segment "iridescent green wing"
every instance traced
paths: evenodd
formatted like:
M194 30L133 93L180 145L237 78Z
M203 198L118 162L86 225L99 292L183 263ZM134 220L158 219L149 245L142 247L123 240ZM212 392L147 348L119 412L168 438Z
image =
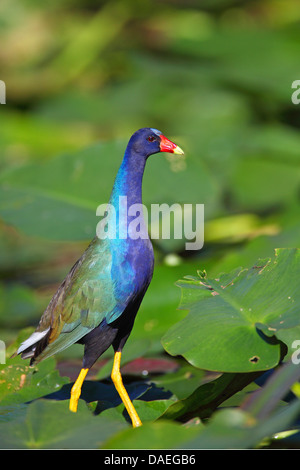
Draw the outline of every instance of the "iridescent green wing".
M59 288L42 317L37 331L44 331L50 327L50 334L47 346L40 354L37 359L38 361L65 349L76 342L90 331L99 325L104 318L113 315L116 319L122 312L124 307L115 296L114 282L111 276L111 269L112 261L108 241L95 239L89 246L86 251L73 267Z

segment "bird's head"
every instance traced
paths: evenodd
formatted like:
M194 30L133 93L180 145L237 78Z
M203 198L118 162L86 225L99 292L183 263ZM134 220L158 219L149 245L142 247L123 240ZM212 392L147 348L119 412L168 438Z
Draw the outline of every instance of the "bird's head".
M138 153L147 157L153 154L160 152L165 152L178 154L182 154L184 153L180 147L165 137L159 130L152 128L142 128L135 132L132 136L130 140L130 145L133 150Z

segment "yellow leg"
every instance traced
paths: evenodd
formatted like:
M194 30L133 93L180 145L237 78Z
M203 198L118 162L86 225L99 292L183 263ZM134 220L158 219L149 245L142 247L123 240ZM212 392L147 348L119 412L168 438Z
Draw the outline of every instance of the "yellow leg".
M70 411L75 412L77 411L78 402L81 394L81 391L82 385L87 374L89 370L88 368L82 368L79 375L71 390L71 394L69 407Z
M131 419L133 427L137 427L143 425L129 397L123 383L120 371L121 352L115 352L113 368L111 375L112 380L122 400Z

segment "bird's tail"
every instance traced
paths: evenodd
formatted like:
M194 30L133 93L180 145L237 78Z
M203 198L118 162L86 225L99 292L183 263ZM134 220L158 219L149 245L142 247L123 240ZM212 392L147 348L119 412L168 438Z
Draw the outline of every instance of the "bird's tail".
M44 341L48 334L50 330L50 328L49 328L43 331L36 331L27 339L23 342L21 344L18 349L12 356L13 358L17 355L21 354L22 359L33 358L38 355L38 350L42 349L39 347Z

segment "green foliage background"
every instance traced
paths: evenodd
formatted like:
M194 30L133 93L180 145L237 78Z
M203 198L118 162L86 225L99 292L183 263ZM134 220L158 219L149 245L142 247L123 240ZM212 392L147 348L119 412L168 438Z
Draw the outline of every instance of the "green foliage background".
M205 203L205 241L203 250L186 252L183 240L155 240L156 269L153 281L143 303L123 356L125 382L145 425L141 429L131 430L109 379L112 352L108 351L88 377L83 394L88 406L82 400L77 416L70 415L67 408L69 391L81 365L82 348L77 345L33 370L19 358L8 361L0 370L0 446L18 448L129 448L136 447L186 448L275 446L274 433L292 428L294 437L281 439L281 447L298 446L297 403L291 408L282 401L296 377L284 388L287 376L279 374L280 398L264 416L264 408L240 406L257 386L245 370L227 367L229 358L223 357L224 366L208 372L202 369L201 343L195 357L183 359L176 348L168 356L168 341L177 327L186 321L187 311L179 308L181 293L176 281L205 270L210 281L239 267L250 268L260 259L273 258L275 248L299 248L300 230L299 188L300 184L300 109L291 100L293 81L299 79L300 4L298 0L277 1L207 0L121 0L117 1L67 0L39 2L35 0L2 0L0 7L0 77L7 85L7 104L0 106L0 339L6 343L8 357L37 323L58 285L95 233L97 205L106 203L129 136L141 126L156 127L186 150L184 158L171 160L167 155L155 156L148 162L144 180L144 203ZM289 266L281 263L283 286L295 285L300 266L295 263L290 275ZM206 346L220 338L212 326ZM289 325L297 327L298 302ZM278 338L290 344L292 338L281 331ZM225 390L229 401L218 402L219 396ZM264 396L273 396L272 383ZM223 414L212 413L221 406Z

